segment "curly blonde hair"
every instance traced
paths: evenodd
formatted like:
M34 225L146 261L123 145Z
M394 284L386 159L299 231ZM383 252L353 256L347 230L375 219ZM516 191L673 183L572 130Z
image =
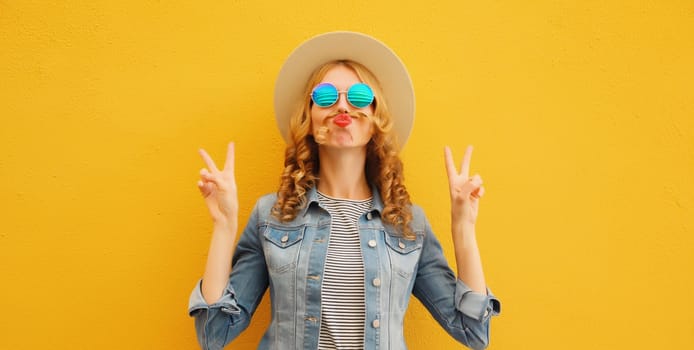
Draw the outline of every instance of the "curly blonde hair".
M388 110L385 100L379 99L382 90L375 76L365 67L357 62L346 60L340 60L326 63L314 71L307 83L301 106L290 120L290 138L285 153L285 166L280 178L280 184L277 194L277 200L271 213L282 222L292 221L306 204L306 192L312 187L317 185L319 167L318 144L311 132L311 111L312 101L310 97L310 90L320 82L331 68L342 65L352 69L362 81L372 87L375 97L373 115L369 117L374 127L374 133L367 145L365 172L367 181L378 190L384 205L382 220L397 229L405 239L413 239L415 235L410 228L412 217L410 197L404 185L403 166L397 151L399 149L392 128L393 122Z

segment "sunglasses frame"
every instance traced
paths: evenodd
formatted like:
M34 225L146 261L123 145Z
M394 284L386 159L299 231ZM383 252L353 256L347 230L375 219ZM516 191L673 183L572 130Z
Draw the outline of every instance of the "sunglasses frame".
M339 100L341 94L345 94L347 102L352 106L356 108L365 108L372 104L375 100L375 96L372 88L368 84L361 82L356 83L352 85L346 90L338 90L334 84L327 82L316 85L313 89L310 94L312 103L317 105L322 108L328 108L336 104ZM371 99L369 103L361 107L354 104L352 102L349 98L349 93L354 87L359 85L360 86L365 86L369 91L371 95ZM323 86L329 86L333 88L337 93L337 98L329 105L322 106L315 100L314 95L317 89Z

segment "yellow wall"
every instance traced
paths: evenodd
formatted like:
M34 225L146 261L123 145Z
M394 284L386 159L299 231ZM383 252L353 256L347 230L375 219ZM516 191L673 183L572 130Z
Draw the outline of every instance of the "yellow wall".
M0 6L0 306L0 349L190 349L196 347L192 322L186 313L189 291L202 273L212 225L194 182L203 163L195 151L205 146L220 162L229 139L237 142L237 175L244 222L256 197L276 189L284 144L275 128L271 101L275 76L291 48L315 33L338 29L365 31L390 44L408 65L416 88L417 114L414 130L403 154L410 193L426 210L451 262L446 181L441 148L450 143L459 160L467 143L476 145L471 168L486 180L478 231L489 286L503 300L503 315L493 320L491 349L685 349L694 346L693 260L694 243L694 2L690 1L519 1L508 3L480 1L311 1L302 6L281 2L271 5L241 1L224 2L94 1L1 1ZM407 314L406 333L411 349L453 348L454 344L417 302ZM268 321L266 300L248 331L234 343L238 349L253 349Z

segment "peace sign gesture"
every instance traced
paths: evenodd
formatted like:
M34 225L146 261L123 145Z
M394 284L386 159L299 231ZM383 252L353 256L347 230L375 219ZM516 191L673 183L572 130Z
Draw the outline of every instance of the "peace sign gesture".
M481 177L477 174L471 177L469 175L472 146L470 145L466 150L461 167L460 173L458 173L455 166L450 148L446 146L444 151L446 167L449 183L451 202L452 217L453 221L462 220L457 222L471 224L475 224L477 217L479 205L479 200L484 193Z
M212 217L216 224L236 224L238 211L238 206L237 189L234 174L234 142L229 142L224 168L220 171L213 160L203 148L198 151L208 167L200 170L200 179L197 184L200 191L204 198Z

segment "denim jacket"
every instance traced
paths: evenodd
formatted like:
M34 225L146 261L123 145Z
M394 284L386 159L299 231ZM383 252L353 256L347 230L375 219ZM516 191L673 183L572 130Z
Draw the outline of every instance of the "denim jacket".
M276 195L267 195L259 199L239 240L233 258L230 279L221 298L213 304L207 304L202 296L199 282L192 291L189 302L189 315L194 316L198 341L203 349L221 349L248 327L251 318L269 285L270 291L272 320L257 349L317 349L321 322L321 283L329 239L331 218L327 211L320 206L315 187L307 193L307 204L291 222L282 223L269 214L276 200ZM383 223L379 215L384 208L377 191L373 190L373 208L360 217L358 223L365 270L365 304L364 349L406 349L403 332L403 319L412 293L416 296L445 330L458 341L474 349L483 349L488 345L490 317L500 313L500 302L487 290L487 295L474 292L455 276L443 255L441 247L421 209L417 206L412 206L413 218L411 225L416 235L414 240L404 239L390 226Z

